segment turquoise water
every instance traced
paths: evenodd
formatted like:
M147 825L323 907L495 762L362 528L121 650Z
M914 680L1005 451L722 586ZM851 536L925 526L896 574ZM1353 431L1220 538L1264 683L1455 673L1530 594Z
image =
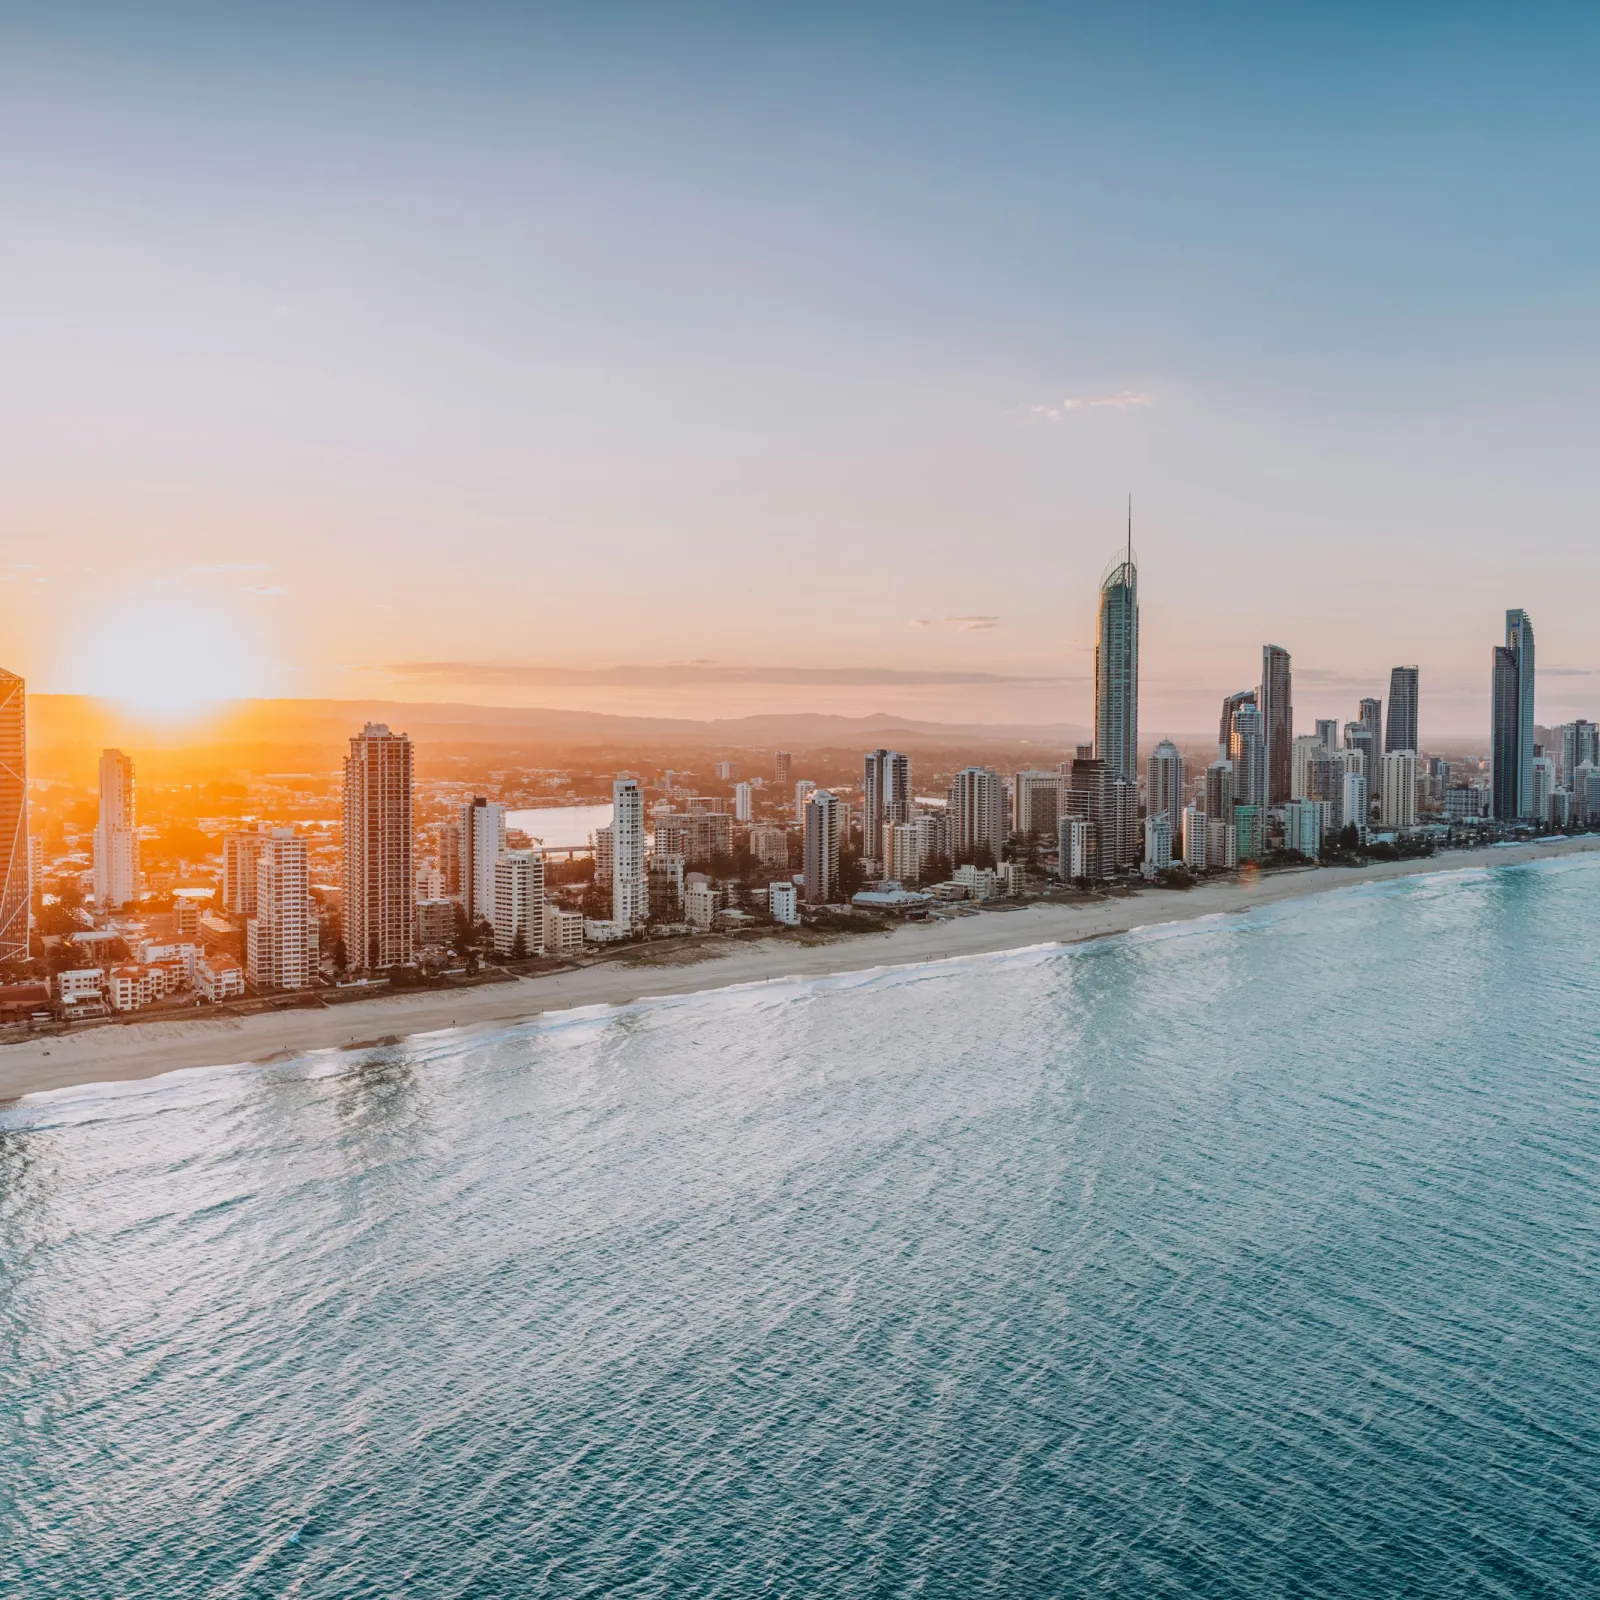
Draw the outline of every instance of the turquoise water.
M714 994L367 1052L61 1093L0 1112L0 1592L35 1597L687 1595L1593 1595L1600 1591L1600 863L1577 861L1419 878L1075 948Z

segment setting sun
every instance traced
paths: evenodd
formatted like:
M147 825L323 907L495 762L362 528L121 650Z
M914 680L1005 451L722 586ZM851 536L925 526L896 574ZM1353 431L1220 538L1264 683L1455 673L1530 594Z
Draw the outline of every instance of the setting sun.
M94 623L61 675L70 679L78 693L124 702L143 714L166 719L187 717L208 705L262 694L267 686L259 646L248 634L195 606L162 602L137 606Z

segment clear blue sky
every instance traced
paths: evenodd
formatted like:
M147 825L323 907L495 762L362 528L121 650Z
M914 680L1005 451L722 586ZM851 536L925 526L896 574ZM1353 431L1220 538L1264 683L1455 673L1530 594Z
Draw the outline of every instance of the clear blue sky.
M1400 660L1423 665L1424 732L1485 725L1489 654L1509 604L1528 608L1541 642L1541 719L1600 710L1594 438L1600 414L1599 9L1543 6L534 7L473 5L82 6L1 6L0 619L15 665L45 688L107 688L132 616L197 617L238 648L240 688L701 710L790 705L1085 721L1095 585L1132 489L1143 569L1146 736L1206 729L1220 695L1254 681L1268 638L1294 652L1297 716L1349 715ZM624 664L716 662L714 687L683 668L665 685L584 678ZM861 682L783 683L784 669L822 666Z

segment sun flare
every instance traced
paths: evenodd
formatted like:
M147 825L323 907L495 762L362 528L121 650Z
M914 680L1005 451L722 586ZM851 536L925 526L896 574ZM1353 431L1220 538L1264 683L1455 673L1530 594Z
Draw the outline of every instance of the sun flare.
M137 605L92 624L71 673L84 694L124 702L139 713L166 721L188 717L216 703L252 697L265 691L265 673L256 641L200 606L161 602Z

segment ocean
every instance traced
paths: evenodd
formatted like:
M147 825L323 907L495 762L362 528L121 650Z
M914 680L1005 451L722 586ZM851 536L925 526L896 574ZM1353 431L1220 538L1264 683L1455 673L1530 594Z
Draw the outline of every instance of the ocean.
M427 1596L1594 1596L1600 1576L1600 862L1569 859L1400 880L1082 945L704 994L369 1050L56 1093L0 1109L0 1593L133 1600Z

